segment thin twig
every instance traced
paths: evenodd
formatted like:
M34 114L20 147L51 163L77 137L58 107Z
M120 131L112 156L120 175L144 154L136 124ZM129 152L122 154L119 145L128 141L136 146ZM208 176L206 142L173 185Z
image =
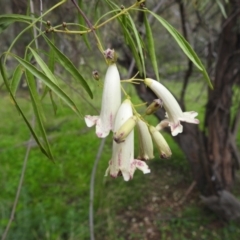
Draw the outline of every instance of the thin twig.
M72 2L75 6L79 12L82 17L83 17L89 28L93 31L94 31L93 25L92 24L89 20L85 14L78 5L75 0L71 0Z
M103 150L103 148L105 144L106 138L102 139L102 140L98 150L94 164L92 169L90 185L90 192L89 209L89 222L90 234L90 238L91 240L95 240L94 233L94 211L93 207L94 201L94 189L95 183L94 185L95 180L95 177L98 164Z
M90 21L85 14L78 5L76 1L75 0L71 0L74 5L77 9L80 14L84 19L86 23L90 29L93 33L96 39L98 44L99 44L99 40L95 30L92 23Z
M43 5L42 0L39 0L40 4L40 16L42 16L43 12ZM40 21L40 33L42 30L42 21Z
M196 185L197 184L196 181L193 181L187 190L182 198L178 203L178 205L182 205L184 203L188 196L192 191Z
M32 143L33 137L31 137L28 144L24 160L23 164L20 178L16 194L14 202L11 213L8 223L1 240L5 240L7 236L9 230L12 222L13 222L15 214L16 209L18 202L21 191L24 178L26 168L29 155L30 151L32 147Z

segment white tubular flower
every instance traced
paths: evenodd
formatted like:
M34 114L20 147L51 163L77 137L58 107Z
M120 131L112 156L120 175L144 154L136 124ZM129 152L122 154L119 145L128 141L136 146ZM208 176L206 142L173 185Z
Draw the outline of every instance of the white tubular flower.
M138 119L137 123L137 127L139 139L139 154L138 158L143 160L147 160L152 159L154 158L153 151L153 147L152 138L150 134L147 126L145 122L139 119Z
M157 146L160 153L160 157L163 158L167 158L171 157L172 153L171 150L168 145L166 141L162 135L155 127L151 126L150 125L149 130L150 132L154 141Z
M87 126L90 127L96 125L96 135L100 138L104 138L109 135L110 130L113 130L113 126L116 114L120 106L121 102L121 93L120 78L118 70L116 64L113 64L109 66L105 77L104 84L102 99L101 111L100 116L91 116L89 115L85 116L85 121Z
M166 110L166 115L167 119L164 120L164 124L161 124L161 126L157 126L157 129L161 129L165 124L166 126L166 120L168 120L168 126L170 126L172 135L175 136L183 131L183 127L180 122L181 121L195 124L199 124L199 120L194 118L198 115L198 113L193 111L189 112L182 112L182 111L178 103L174 97L167 88L157 81L149 78L146 78L144 81L147 86L151 88L151 89L163 102L164 109Z
M118 176L122 175L125 181L128 181L133 178L133 175L137 167L145 174L150 172L150 170L146 164L146 163L137 159L134 159L134 131L131 131L129 135L126 138L124 142L116 143L113 139L113 148L112 157L109 162L109 166L106 171L105 176L109 175L115 178ZM130 100L125 100L121 105L116 116L114 127L114 131L117 131L132 115L132 109Z

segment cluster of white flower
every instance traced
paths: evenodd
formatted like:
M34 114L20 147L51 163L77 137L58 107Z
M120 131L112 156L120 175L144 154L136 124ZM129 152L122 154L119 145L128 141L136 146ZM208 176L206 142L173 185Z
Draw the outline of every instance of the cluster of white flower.
M130 100L127 99L122 102L121 97L121 89L120 76L114 60L114 51L109 49L105 51L106 60L110 60L111 64L109 66L105 77L103 91L101 110L100 116L85 116L85 121L88 127L96 126L96 135L100 138L104 138L109 135L110 131L114 132L113 141L113 147L112 156L109 162L109 166L106 171L106 177L109 173L112 177L123 176L125 181L132 179L136 168L140 169L144 174L151 172L145 161L154 158L153 151L153 147L152 138L156 145L162 158L169 158L172 154L167 142L159 131L165 127L170 126L172 135L175 136L183 131L183 128L180 122L181 121L198 124L199 120L194 118L197 116L197 112L183 112L176 100L166 87L157 81L149 78L145 78L144 82L156 95L159 98L153 102L146 110L146 114L151 114L159 108L163 106L166 112L166 118L155 127L150 125L138 114L133 113L133 106ZM139 145L140 151L138 159L134 159L134 127L137 126L139 138Z

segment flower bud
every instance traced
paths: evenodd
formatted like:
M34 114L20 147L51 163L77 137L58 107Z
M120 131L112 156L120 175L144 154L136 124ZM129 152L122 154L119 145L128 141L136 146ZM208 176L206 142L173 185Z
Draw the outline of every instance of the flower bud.
M150 115L156 112L159 108L163 106L163 103L161 99L155 99L147 108L145 112L147 115Z
M125 141L126 137L128 136L135 126L136 125L137 117L135 116L131 116L133 117L128 118L128 120L122 125L121 126L118 130L118 131L114 133L114 140L116 143L120 143Z
M107 49L103 52L103 53L107 62L109 63L107 64L112 64L116 63L117 59L116 54L114 50L115 49L111 49L109 48Z
M156 128L152 126L150 126L149 129L150 132L154 141L157 146L160 153L161 158L167 158L171 157L172 153L166 141L160 132L158 132Z
M94 70L92 73L93 78L97 81L98 81L100 77L99 78L99 74L97 70Z
M150 134L146 123L143 121L139 119L137 121L137 126L139 141L139 154L138 159L144 160L148 160L154 158L153 151L153 147L152 138Z

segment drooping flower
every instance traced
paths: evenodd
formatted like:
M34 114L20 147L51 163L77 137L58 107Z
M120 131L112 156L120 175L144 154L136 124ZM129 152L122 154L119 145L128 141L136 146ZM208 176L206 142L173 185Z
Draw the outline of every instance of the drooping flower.
M137 125L139 144L139 154L138 158L144 160L148 160L154 158L153 151L153 147L152 138L150 134L149 130L146 123L140 119L138 119L137 121Z
M182 111L178 103L174 97L167 88L157 81L149 78L145 78L144 82L147 86L151 88L152 91L156 94L158 98L162 100L164 108L166 111L166 118L168 119L165 119L163 124L159 123L161 124L155 128L160 129L166 125L166 121L168 121L168 125L171 129L171 132L173 136L175 136L183 131L183 127L180 122L181 121L195 124L199 124L199 120L194 118L198 115L198 113L193 111L187 112L182 112Z
M96 135L100 138L105 138L113 128L115 117L121 103L121 93L120 78L118 70L116 64L111 64L108 68L105 78L104 83L102 99L101 111L100 116L91 116L89 115L85 116L85 121L87 126L90 127L96 125Z
M113 139L113 147L112 156L109 162L109 166L106 171L105 176L109 175L115 178L118 176L122 175L125 181L128 181L133 178L133 175L137 167L145 174L150 172L150 170L146 164L146 163L137 159L134 159L134 131L132 130L126 138L124 142L116 143ZM121 105L116 116L114 127L114 131L117 131L133 114L130 100L125 100Z
M162 135L155 127L151 126L150 125L149 130L150 132L154 141L157 146L158 149L160 153L161 158L167 158L171 157L172 153L171 150L168 145L166 141Z

